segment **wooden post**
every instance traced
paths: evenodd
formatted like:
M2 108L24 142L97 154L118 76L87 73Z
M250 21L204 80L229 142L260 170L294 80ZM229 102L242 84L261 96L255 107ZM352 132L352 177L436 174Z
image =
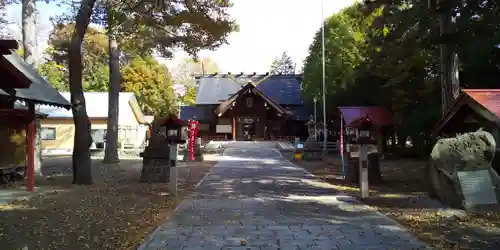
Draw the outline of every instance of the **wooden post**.
M35 105L31 103L29 105L29 111L30 119L28 124L26 133L27 139L27 168L26 172L27 178L27 190L31 192L34 191L35 182L34 178L35 170L35 131L36 127Z
M232 138L234 142L236 139L236 119L233 112L232 125Z

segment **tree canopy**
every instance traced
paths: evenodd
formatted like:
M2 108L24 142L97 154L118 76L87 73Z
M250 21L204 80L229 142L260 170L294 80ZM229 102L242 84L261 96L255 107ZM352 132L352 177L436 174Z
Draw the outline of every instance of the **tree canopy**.
M109 79L108 78L109 72L107 60L108 48L108 44L107 37L104 32L94 28L89 27L84 39L82 55L83 55L83 82L85 91L107 91ZM49 47L45 52L45 62L39 66L39 72L47 78L58 90L65 91L69 90L68 74L69 70L69 61L68 54L72 32L74 31L74 24L71 23L67 24L56 24L49 37L48 43Z
M185 94L182 98L181 102L185 105L191 105L195 103L196 87L196 82L195 75L208 74L213 74L219 72L219 67L216 62L211 59L207 57L197 60L190 57L186 57L182 59L180 64L172 69L173 73L173 80L175 84L182 85L186 90Z
M143 111L145 114L163 116L178 109L175 104L175 95L173 90L172 79L169 71L164 65L160 65L152 56L142 58L139 57L135 58L127 65L122 70L122 90L135 93Z
M172 78L169 71L166 66L160 64L151 56L141 56L133 50L134 46L128 46L126 54L131 55L128 59L123 61L122 78L122 91L129 91L135 93L142 108L145 113L155 115L162 115L173 110L175 97L172 91ZM84 91L91 92L107 92L109 87L108 46L108 40L107 36L103 31L89 27L85 36L82 48L83 62L84 66L83 71ZM74 24L56 24L49 38L49 47L45 53L45 62L37 69L55 88L61 91L69 91L68 78L68 51L70 44L71 35L74 29Z
M270 73L275 74L294 74L295 72L295 64L290 56L285 52L283 52L280 56L275 58L271 64L270 69Z
M348 105L376 105L386 107L394 113L397 133L403 136L411 136L416 140L424 141L428 139L427 134L440 117L439 48L440 43L447 43L458 51L460 60L460 82L463 88L493 88L500 77L500 50L498 46L500 39L500 18L498 14L499 6L496 1L449 1L453 10L452 16L457 20L452 25L451 31L439 36L438 11L429 7L428 1L418 0L398 0L396 1L371 1L367 4L356 3L325 19L327 106ZM309 53L304 63L304 84L303 89L306 100L311 101L313 96L321 93L322 74L321 55L321 30L318 30L309 49Z

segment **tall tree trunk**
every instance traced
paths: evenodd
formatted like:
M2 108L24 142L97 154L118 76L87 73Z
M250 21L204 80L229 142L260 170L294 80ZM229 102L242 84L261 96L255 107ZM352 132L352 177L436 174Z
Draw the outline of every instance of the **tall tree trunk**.
M22 0L22 30L23 56L25 61L29 64L35 66L35 52L37 44L36 29L36 0ZM42 156L41 155L40 121L37 119L36 123L35 140L35 175L41 175ZM39 110L39 107L36 107L36 110Z
M440 46L441 84L441 98L442 114L444 115L447 110L452 106L459 93L458 68L458 54L454 50L454 46L450 46L448 39L441 42ZM450 34L452 31L452 9L450 6L444 5L438 7L439 15L439 24L441 36Z
M83 39L90 21L90 19L96 0L82 0L76 17L74 34L72 36L69 51L69 75L71 99L72 109L75 126L75 133L73 155L73 184L92 184L91 164L90 153L90 148L92 141L90 133L90 122L86 111L86 107L82 84L82 71L83 67L81 50Z
M114 29L115 22L114 17L114 12L111 3L113 1L109 1L107 6L108 26L109 52L109 67L110 71L109 76L109 83L108 114L107 127L106 144L104 162L109 163L114 163L119 162L118 151L118 126L119 104L119 98L121 75L120 76L119 54L120 54L116 38L116 32Z
M23 53L24 59L28 64L33 65L35 64L34 52L36 44L36 5L35 0L22 0L22 31Z

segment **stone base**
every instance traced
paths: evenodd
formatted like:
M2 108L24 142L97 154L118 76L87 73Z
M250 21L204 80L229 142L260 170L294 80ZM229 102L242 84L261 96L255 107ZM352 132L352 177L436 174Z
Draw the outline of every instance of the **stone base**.
M367 162L368 164L368 178L369 183L374 184L380 184L384 183L384 182L381 175L379 163L377 158L375 158L379 156L373 156L373 159L370 155L369 157L372 158ZM359 183L359 158L351 158L346 161L346 179L352 182L353 183Z
M195 147L194 154L194 161L199 162L203 161L203 154L200 145L196 145ZM184 152L184 161L191 161L189 149L186 149Z
M141 173L140 182L147 183L165 183L169 181L170 173L170 169L168 165L164 165L166 166L143 166Z

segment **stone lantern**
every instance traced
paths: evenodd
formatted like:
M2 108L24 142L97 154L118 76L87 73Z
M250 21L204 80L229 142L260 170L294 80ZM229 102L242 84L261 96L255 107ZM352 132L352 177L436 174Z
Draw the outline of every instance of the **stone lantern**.
M308 140L314 139L315 141L316 139L316 122L315 122L313 117L311 114L309 121L304 124L308 126Z

